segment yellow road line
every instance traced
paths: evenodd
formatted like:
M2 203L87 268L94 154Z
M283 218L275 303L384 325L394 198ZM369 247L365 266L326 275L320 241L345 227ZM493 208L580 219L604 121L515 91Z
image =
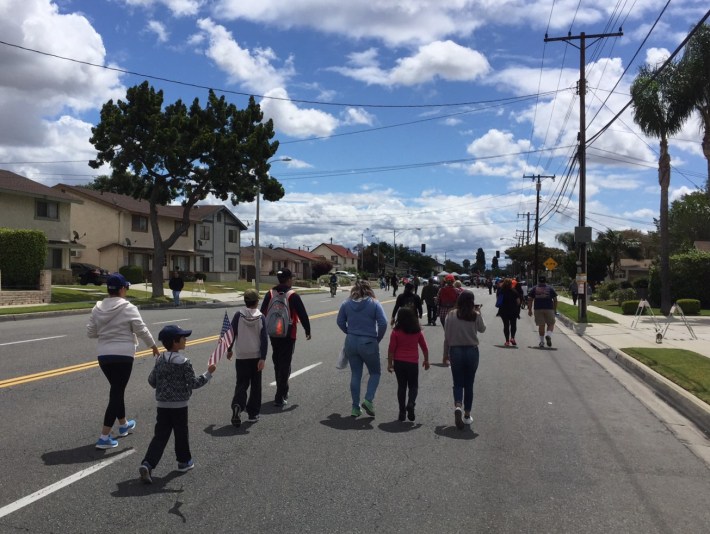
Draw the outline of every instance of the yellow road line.
M95 360L92 361L28 375L20 376L8 379L0 380L0 389L25 384L31 382L87 370L93 368L98 367L98 362ZM216 335L188 341L187 346L197 345L217 341L220 337ZM337 315L338 310L312 315L311 320ZM147 349L136 352L136 358L152 355L151 349ZM382 304L394 302L394 300L383 301Z

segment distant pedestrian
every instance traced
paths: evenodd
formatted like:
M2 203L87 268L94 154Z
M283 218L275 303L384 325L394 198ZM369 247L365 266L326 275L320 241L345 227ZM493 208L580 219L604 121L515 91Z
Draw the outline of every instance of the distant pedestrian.
M517 330L517 322L520 312L520 297L518 292L513 288L511 279L505 278L502 282L501 286L497 293L497 298L496 305L498 308L497 316L501 317L503 324L503 331L505 339L505 346L517 346L515 338Z
M555 318L557 307L557 294L553 288L546 284L546 277L540 275L538 285L534 286L530 291L528 295L528 315L532 316L534 310L535 323L538 327L539 337L539 347L543 348L546 342L548 347L552 347L552 338L555 322Z
M424 287L423 286L421 297L426 304L427 308L427 325L435 326L437 315L436 306L436 297L439 288L432 276Z
M126 387L130 378L135 357L138 337L151 348L154 356L159 355L159 351L149 330L142 318L138 309L125 298L130 284L120 273L114 273L106 279L108 297L97 303L93 308L86 328L88 337L98 339L97 353L99 366L110 385L109 401L104 416L103 425L100 436L95 446L99 449L107 449L117 447L119 442L109 435L113 425L117 419L119 423L117 437L127 436L136 426L135 420L127 420L124 396Z
M571 297L573 301L573 305L575 305L576 307L578 296L578 289L576 280L572 280L569 286L569 291L571 295Z
M173 274L173 276L169 282L169 287L172 291L174 303L176 307L180 305L180 294L184 287L184 281L181 276L177 269Z
M245 307L238 310L232 320L232 328L234 335L234 339L227 352L227 359L232 360L233 351L236 352L235 364L236 374L236 383L233 398L231 403L232 411L231 424L238 428L241 424L241 413L246 410L249 423L256 423L259 419L262 397L262 376L268 349L268 341L264 315L257 309L259 298L258 292L254 289L247 289L244 293L244 299ZM247 391L249 395L247 400Z
M398 384L397 396L399 407L398 421L405 421L405 415L411 421L415 421L415 406L418 393L419 355L420 347L423 354L423 368L429 371L428 347L415 313L413 309L408 307L401 307L398 312L395 324L390 336L388 351L388 372L395 373ZM407 401L407 389L410 395Z
M394 272L391 277L390 281L393 291L393 297L396 297L399 281L397 276Z
M407 282L404 287L404 292L397 297L392 314L391 323L394 326L398 310L402 307L409 307L413 309L417 317L421 319L423 315L423 309L421 299L414 291L414 286L412 282Z
M344 349L351 371L350 389L352 402L351 417L359 417L361 413L361 406L369 416L375 417L374 404L374 399L381 375L381 369L379 345L387 330L387 319L381 304L377 301L368 281L360 280L352 287L350 297L341 304L336 321L338 326L346 335ZM365 399L360 401L363 366L367 367L369 375L366 388Z
M488 289L489 295L493 294L492 293L493 287L493 282L491 278L488 278L486 281L486 286Z
M455 409L454 414L455 425L459 430L463 429L465 424L472 424L471 412L474 392L474 385L475 377L479 363L478 333L484 332L486 327L481 314L476 307L473 292L465 291L459 295L455 308L449 314L445 323L445 346L446 358L450 360L453 383L453 393Z
M419 276L415 274L412 280L412 282L414 286L414 293L417 294L418 294L418 289L420 285L421 282Z
M279 283L265 295L260 309L261 313L268 316L269 304L276 294L282 294L286 296L289 307L291 323L288 327L285 337L270 337L276 385L276 390L274 402L274 406L281 407L285 406L288 401L289 387L288 380L291 373L291 364L297 336L297 324L300 320L303 325L307 341L311 339L311 331L309 318L302 300L298 294L292 290L293 276L289 269L284 268L277 272L277 279Z
M458 298L463 290L454 288L455 278L451 273L444 276L444 284L439 290L436 298L439 317L441 321L442 326L445 327L445 322L449 313L455 306ZM446 344L444 343L442 362L444 365L448 365L448 359L446 349Z
M148 382L156 391L155 396L157 403L157 418L154 435L139 468L140 479L146 483L152 483L152 472L158 465L172 433L174 433L176 459L178 463L177 471L184 472L192 469L194 465L189 445L188 418L188 402L194 389L204 386L210 379L216 368L214 364L208 366L207 372L196 377L191 362L180 351L185 349L187 337L191 336L192 330L184 330L175 325L166 325L158 335L166 350L155 360L155 365L148 378Z

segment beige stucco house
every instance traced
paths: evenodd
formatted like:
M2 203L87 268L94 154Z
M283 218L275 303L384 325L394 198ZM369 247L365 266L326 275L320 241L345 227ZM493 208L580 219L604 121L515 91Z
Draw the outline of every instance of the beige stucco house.
M345 247L340 245L322 243L311 251L314 255L322 256L333 264L333 270L348 270L353 271L357 269L358 263L358 256Z
M45 268L52 270L52 277L54 281L67 282L71 280L70 263L72 253L82 254L85 245L74 238L71 224L74 208L82 204L81 200L62 191L49 187L7 170L0 170L0 227L39 230L46 235L48 242L48 251Z
M73 256L79 261L94 264L113 272L125 265L140 265L146 274L153 270L153 235L149 219L150 206L147 201L120 194L97 191L81 187L59 184L54 188L83 201L79 208L72 213L72 230L77 232L78 238L86 248ZM240 233L247 228L229 209L222 205L198 205L191 210L189 220L190 225L167 252L163 269L163 278L168 278L171 271L178 269L187 272L204 272L208 280L217 281L237 280L240 269ZM158 223L163 240L172 234L182 221L183 206L159 206L158 211Z

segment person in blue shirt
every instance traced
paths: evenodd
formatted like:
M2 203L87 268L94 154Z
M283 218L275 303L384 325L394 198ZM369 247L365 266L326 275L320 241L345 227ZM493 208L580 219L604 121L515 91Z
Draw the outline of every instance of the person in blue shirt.
M552 338L555 322L555 318L557 307L557 294L553 288L546 284L546 277L540 275L538 285L534 286L529 292L528 297L528 315L532 316L534 310L535 322L538 327L539 337L539 347L543 348L546 342L548 347L552 347Z
M344 348L351 370L351 377L350 386L352 401L351 417L358 417L362 414L361 406L371 418L375 416L373 401L381 376L381 370L379 344L387 331L387 319L381 304L376 299L374 293L367 281L363 280L358 280L351 289L350 297L341 304L337 319L337 325L346 335ZM367 366L369 376L364 400L360 404L363 366Z

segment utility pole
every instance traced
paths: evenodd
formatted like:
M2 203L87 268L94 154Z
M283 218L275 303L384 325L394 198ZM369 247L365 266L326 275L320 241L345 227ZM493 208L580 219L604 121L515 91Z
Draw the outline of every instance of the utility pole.
M530 178L534 181L536 181L536 207L535 230L535 236L534 259L533 269L534 273L533 278L533 283L529 287L538 283L539 246L539 205L540 201L541 179L552 179L554 182L555 176L549 176L533 175L531 176L524 176L524 178Z
M580 100L580 125L578 137L579 144L577 155L579 166L579 223L575 230L575 241L579 249L577 265L577 274L578 294L583 297L578 299L579 304L578 311L578 322L587 323L587 243L591 242L591 228L586 226L586 98L586 79L585 75L586 61L586 39L592 39L596 41L603 38L624 36L620 27L618 32L614 33L596 34L586 35L584 31L577 36L572 36L570 31L566 37L548 38L547 33L543 42L564 41L580 50L580 77L578 89ZM580 40L579 47L571 42L574 40Z

